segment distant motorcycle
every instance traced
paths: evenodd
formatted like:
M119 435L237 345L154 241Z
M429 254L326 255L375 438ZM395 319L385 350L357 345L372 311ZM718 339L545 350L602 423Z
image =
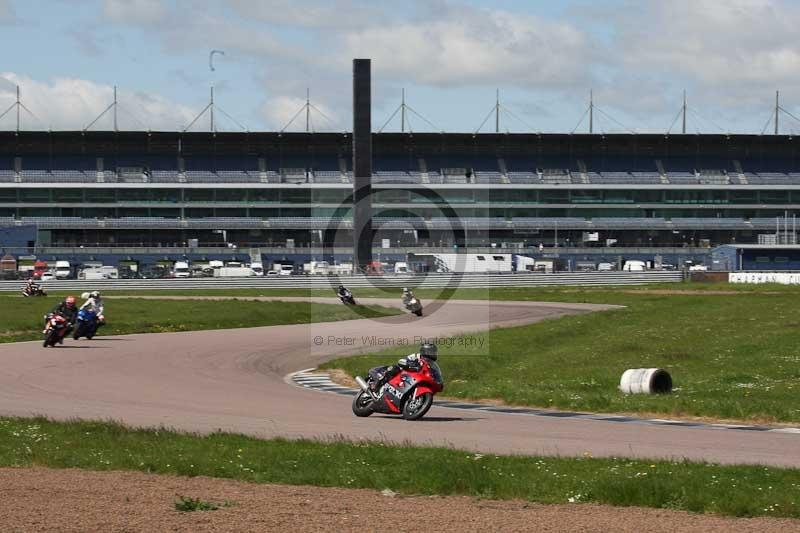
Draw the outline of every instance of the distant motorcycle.
M31 288L25 286L22 290L23 297L47 296L46 292L39 286L35 286Z
M436 362L423 357L420 370L403 369L377 391L372 391L371 387L373 378L368 375L366 382L360 375L355 378L361 390L352 402L352 412L359 417L367 417L373 413L400 414L407 420L418 420L426 414L432 405L435 394L442 391L444 387L444 383L440 368Z
M423 315L423 308L421 303L418 298L412 296L411 298L404 298L403 302L406 309L410 312L420 317Z
M348 290L343 294L338 292L337 294L341 302L346 305L357 305L357 304L351 292Z
M81 309L78 311L75 328L73 335L73 339L76 340L83 336L90 340L94 337L99 326L105 322L104 316L100 315L98 316L96 312L88 309Z
M58 343L63 343L64 336L66 335L69 324L66 318L58 314L51 313L46 316L46 324L44 334L43 346L46 347L50 346L53 347Z

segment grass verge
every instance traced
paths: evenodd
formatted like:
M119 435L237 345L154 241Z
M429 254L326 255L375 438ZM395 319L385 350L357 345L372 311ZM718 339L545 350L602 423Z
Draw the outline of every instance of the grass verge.
M417 284L423 280L423 276L408 278L408 284L420 298L428 300L439 298L446 292L452 292L452 297L468 299L514 299L511 295L519 291L539 293L554 291L561 293L587 293L617 291L643 294L644 293L671 291L684 291L709 294L717 292L736 293L759 293L763 294L788 293L800 294L800 286L793 286L777 284L733 284L725 282L677 282L636 285L596 287L551 287L529 288L469 289L454 287L447 289L417 289ZM335 297L335 286L330 289L258 288L192 289L113 290L102 291L107 295L186 296L210 296L249 297L259 296L276 297L285 296L308 297ZM356 298L400 298L402 291L398 288L353 288ZM0 295L18 295L18 289L12 291L0 291ZM65 295L76 291L48 291L54 295Z
M378 443L323 442L256 439L240 435L218 433L201 436L158 430L130 429L114 423L73 421L55 422L44 419L0 418L0 467L36 466L98 470L132 470L152 473L191 476L201 475L253 482L392 490L403 494L460 495L497 499L517 498L544 503L588 502L621 506L638 506L718 513L736 516L774 516L800 518L800 470L749 466L727 466L676 461L648 461L624 459L525 457L486 455L440 448L396 447Z
M800 384L800 319L800 301L797 288L772 287L764 291L735 291L731 294L721 294L678 284L653 288L574 288L499 289L489 292L490 299L600 303L626 305L624 309L568 317L527 326L496 330L469 336L484 342L465 347L452 339L452 344L440 344L440 363L446 379L446 396L475 400L490 399L504 403L582 411L640 413L681 418L701 418L743 421L750 423L800 423L800 409L796 400ZM670 395L624 395L617 390L620 377L627 368L663 367L672 374L676 390ZM325 368L340 368L350 375L363 375L367 369L407 354L409 348L398 348L374 354L329 361ZM455 297L470 298L481 290L458 290ZM664 288L678 288L689 293L663 294Z
M307 303L303 302L262 302L237 300L213 301L120 299L106 301L106 314L108 325L100 330L101 335L222 329L333 321L384 316L398 314L398 310L375 306L359 306L358 313L343 305ZM45 298L25 299L9 296L0 296L0 343L40 339L44 315L60 301L59 297L49 296Z

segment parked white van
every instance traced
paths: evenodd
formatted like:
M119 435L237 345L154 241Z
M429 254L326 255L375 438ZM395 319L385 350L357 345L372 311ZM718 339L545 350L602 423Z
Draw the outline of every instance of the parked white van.
M623 267L623 271L647 271L647 265L644 261L636 260L630 260L626 261Z
M186 278L190 277L191 273L188 262L184 261L176 261L173 269L174 277L179 278Z
M72 272L71 267L69 261L56 261L55 274L56 279L67 279L71 276Z

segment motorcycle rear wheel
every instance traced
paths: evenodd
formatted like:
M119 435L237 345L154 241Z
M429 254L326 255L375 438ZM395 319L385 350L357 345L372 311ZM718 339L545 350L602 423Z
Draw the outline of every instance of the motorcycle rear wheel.
M433 400L433 393L423 393L415 398L413 397L409 398L403 406L402 415L407 420L417 420L423 417L428 411L431 408Z
M352 404L352 412L358 417L367 417L374 413L372 406L373 401L369 394L362 390L355 397Z

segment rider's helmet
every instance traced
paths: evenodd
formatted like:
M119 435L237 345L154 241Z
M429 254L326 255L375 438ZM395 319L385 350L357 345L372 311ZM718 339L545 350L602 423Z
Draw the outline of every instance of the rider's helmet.
M340 292L343 292L345 289L346 288L342 285L341 284L338 288L339 293Z
M90 293L90 297L94 299L96 299L100 297L100 292L98 291L94 291Z
M406 287L404 287L403 290L403 294L407 294L411 291Z
M65 300L65 303L68 308L70 308L74 307L76 302L76 298L73 296L67 296Z
M426 342L421 345L419 351L420 356L423 356L433 361L436 361L438 357L438 350L436 345L432 343Z

